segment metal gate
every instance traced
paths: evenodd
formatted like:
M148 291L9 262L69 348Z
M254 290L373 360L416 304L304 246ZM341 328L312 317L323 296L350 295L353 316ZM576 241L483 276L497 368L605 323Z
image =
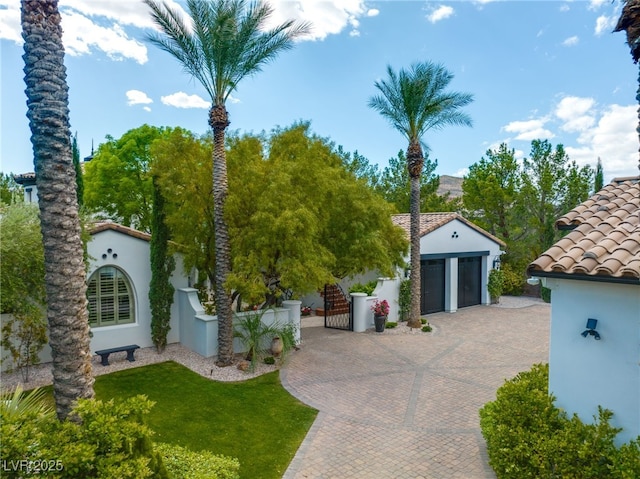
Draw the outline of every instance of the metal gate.
M339 329L344 330L353 331L353 305L350 297L345 294L339 285L335 284L333 285L325 285L323 294L324 302L324 323L326 328Z

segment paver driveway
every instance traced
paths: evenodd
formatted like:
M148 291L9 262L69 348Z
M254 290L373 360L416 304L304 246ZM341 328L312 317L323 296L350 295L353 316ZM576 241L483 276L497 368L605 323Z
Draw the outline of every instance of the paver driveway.
M456 314L440 313L427 316L434 329L432 333L413 332L409 334L365 332L355 333L315 327L302 328L302 349L290 357L290 363L281 373L283 385L292 395L321 411L286 473L284 479L320 478L324 479L373 478L379 479L458 478L479 479L496 477L487 462L486 449L480 430L478 411L483 404L495 398L495 390L507 379L539 362L548 362L549 304L528 302L526 307L476 306L459 310ZM510 306L522 306L518 301Z

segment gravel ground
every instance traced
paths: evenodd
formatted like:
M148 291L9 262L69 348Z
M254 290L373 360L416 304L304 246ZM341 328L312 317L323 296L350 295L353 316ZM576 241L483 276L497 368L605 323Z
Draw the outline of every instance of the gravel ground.
M129 368L168 361L175 361L209 379L220 381L240 381L252 378L275 370L278 365L257 364L255 371L251 372L242 371L237 368L237 364L242 358L238 355L236 364L230 367L222 368L215 366L215 358L205 358L179 344L172 344L167 346L163 354L158 354L154 348L141 348L135 352L136 362L127 362L125 353L114 353L109 358L110 366L102 366L100 362L101 358L97 356L92 357L93 375L97 376ZM1 391L10 390L20 384L25 390L52 384L51 363L46 363L32 367L29 382L23 383L20 372L2 373L0 377L0 387ZM500 308L521 308L543 303L540 298L503 296L498 304L489 306ZM407 327L405 322L400 322L396 328L386 329L383 334L425 334L419 329L412 329ZM321 316L301 317L301 328L323 326L324 320ZM373 328L368 330L364 334L379 334Z
M110 354L108 366L102 366L100 356L94 356L92 360L93 372L94 377L120 370L168 361L174 361L179 363L207 378L219 381L240 381L255 377L275 370L277 366L258 363L254 372L245 372L238 369L237 364L242 358L238 356L234 365L224 368L216 367L214 358L206 358L176 343L167 346L162 354L158 354L154 348L141 348L135 352L135 362L126 361L126 352ZM34 366L30 372L30 380L24 384L20 372L2 373L1 378L1 387L3 391L12 389L20 384L25 390L52 384L51 362Z

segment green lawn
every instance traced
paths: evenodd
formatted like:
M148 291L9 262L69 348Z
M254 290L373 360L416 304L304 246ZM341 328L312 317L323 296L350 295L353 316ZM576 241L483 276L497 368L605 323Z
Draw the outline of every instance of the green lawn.
M239 458L241 478L256 479L281 478L315 418L317 411L304 405L281 387L278 371L245 381L229 383L210 381L173 361L120 371L97 377L95 385L96 397L100 399L121 398L143 394L156 403L149 416L148 423L155 432L154 441L181 445L195 451L204 450Z

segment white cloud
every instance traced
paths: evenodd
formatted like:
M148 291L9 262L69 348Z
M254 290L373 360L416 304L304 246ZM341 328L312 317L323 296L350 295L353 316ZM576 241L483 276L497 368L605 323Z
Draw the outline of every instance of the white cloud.
M626 176L637 173L638 153L638 136L635 130L635 126L638 122L636 105L623 106L612 104L602 111L599 121L590 129L583 132L577 141L580 147L566 147L567 154L580 165L591 164L593 167L600 156L607 177Z
M129 106L141 104L147 104L154 103L152 99L148 97L146 93L139 90L132 89L126 92L127 102Z
M206 109L210 108L211 104L196 94L190 95L181 91L166 96L162 96L161 99L162 103L166 105L178 108L186 108L184 109L195 108Z
M560 12L566 12L570 10L570 6L567 4L564 4L559 7Z
M14 42L18 44L22 44L20 18L20 3L15 0L0 0L0 39L5 39Z
M577 36L571 36L563 41L562 45L565 46L574 46L578 44L579 42L579 37Z
M555 135L550 130L543 128L547 122L547 120L543 118L538 119L534 119L523 121L513 121L503 127L505 131L516 134L515 140L519 140L530 141L536 139L546 139L553 138Z
M597 36L601 35L604 33L608 33L612 32L615 27L617 23L617 16L610 16L602 15L597 18L595 27L594 31Z
M610 1L611 0L590 0L589 3L589 7L587 7L591 10L597 10L601 7L606 3Z
M350 36L358 36L359 18L379 15L379 10L366 8L364 0L340 0L310 1L272 0L270 3L274 9L274 13L271 18L270 25L276 25L288 20L307 22L311 24L311 32L303 39L310 40L322 40L332 34L338 34L347 28L351 27Z
M136 40L130 39L121 26L117 24L107 27L99 26L86 17L78 13L62 13L63 41L66 53L73 56L77 56L85 54L90 54L93 46L107 54L113 60L132 59L141 64L147 63L147 47Z
M595 125L595 118L593 108L595 104L594 98L589 98L570 96L566 96L558 104L554 112L557 117L563 122L560 127L563 131L583 133Z
M454 10L451 6L441 5L434 10L426 17L431 23L435 23L441 20L446 19L450 17L454 14Z

